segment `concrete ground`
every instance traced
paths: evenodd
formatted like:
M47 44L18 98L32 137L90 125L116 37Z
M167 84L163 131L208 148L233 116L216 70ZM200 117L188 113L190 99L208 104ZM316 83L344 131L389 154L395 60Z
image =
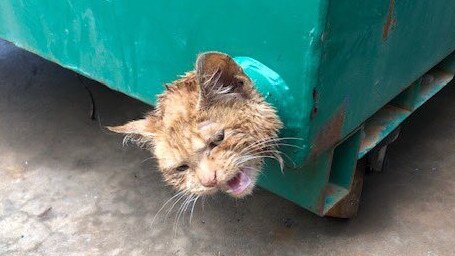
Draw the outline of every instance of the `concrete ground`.
M152 221L162 204L174 194L161 180L152 160L148 161L148 153L132 146L122 147L122 137L104 131L98 122L89 120L88 113L90 108L88 95L74 73L0 40L0 255L333 255L455 255L455 86L449 86L413 115L404 127L401 137L390 148L389 166L385 172L367 175L358 217L349 221L343 221L318 217L286 200L260 189L251 197L238 201L222 196L209 199L196 207L192 223L188 224L188 216L177 227L174 223L175 215L162 212L152 226ZM119 123L139 116L147 110L147 106L92 81L83 79L94 92L102 125Z

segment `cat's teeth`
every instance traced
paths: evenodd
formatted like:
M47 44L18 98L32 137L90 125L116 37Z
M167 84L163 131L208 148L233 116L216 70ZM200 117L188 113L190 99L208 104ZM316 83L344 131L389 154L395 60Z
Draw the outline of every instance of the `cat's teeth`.
M227 184L229 187L230 189L226 191L235 195L238 195L245 191L251 183L251 179L250 178L245 172L241 171L239 171L239 173L233 178L227 182Z

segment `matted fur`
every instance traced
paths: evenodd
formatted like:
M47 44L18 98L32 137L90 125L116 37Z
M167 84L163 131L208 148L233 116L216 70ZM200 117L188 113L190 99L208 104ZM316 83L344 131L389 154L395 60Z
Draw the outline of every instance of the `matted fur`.
M268 104L256 90L252 82L243 71L228 55L215 52L200 54L197 60L195 70L187 73L173 83L166 85L166 90L159 96L156 108L142 119L133 121L119 127L109 127L112 131L123 133L143 146L147 147L156 158L165 181L177 189L197 196L213 193L217 191L228 191L227 182L236 176L241 170L246 172L253 182L244 192L233 196L242 197L251 193L265 157L272 157L282 161L275 147L277 134L282 125L274 108Z

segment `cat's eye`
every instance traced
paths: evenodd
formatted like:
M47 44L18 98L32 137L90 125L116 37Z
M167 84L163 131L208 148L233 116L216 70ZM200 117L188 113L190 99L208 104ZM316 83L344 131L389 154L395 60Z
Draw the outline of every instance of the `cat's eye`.
M224 139L225 135L224 130L222 130L218 132L215 136L212 141L209 145L212 149L213 148L220 144Z
M178 172L183 172L189 169L189 166L187 164L184 164L179 166L176 168L177 173Z

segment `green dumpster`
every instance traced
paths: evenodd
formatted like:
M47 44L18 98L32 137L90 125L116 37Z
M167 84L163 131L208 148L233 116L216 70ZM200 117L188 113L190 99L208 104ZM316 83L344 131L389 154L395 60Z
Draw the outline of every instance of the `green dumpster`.
M283 174L272 162L267 165L266 175L260 181L261 186L304 207L317 214L350 218L355 211L361 186L361 174L356 163L400 125L402 121L452 79L454 70L454 55L449 56L455 49L455 0L426 1L422 0L291 0L279 2L269 0L255 1L229 0L210 1L206 0L157 1L139 0L134 1L120 0L1 0L0 5L0 37L59 64L99 81L114 89L151 104L162 90L162 84L174 80L176 76L192 69L196 54L210 50L225 52L236 58L269 101L276 106L285 125L282 136L302 138L294 142L298 148L283 149L293 162L287 164Z

